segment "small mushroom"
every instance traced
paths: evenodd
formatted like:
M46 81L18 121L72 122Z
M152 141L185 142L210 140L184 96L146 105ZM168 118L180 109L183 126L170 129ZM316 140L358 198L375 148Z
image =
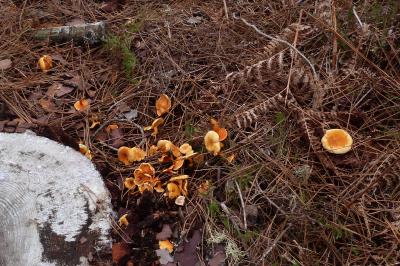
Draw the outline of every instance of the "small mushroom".
M135 147L131 148L132 155L133 157L132 156L133 161L134 161L138 162L143 160L146 156L146 152L143 150L139 148Z
M79 143L79 149L80 153L84 155L90 160L92 160L92 155L90 149L85 145L81 143Z
M107 126L105 130L106 132L110 134L112 131L119 128L119 126L115 124L111 124Z
M213 131L208 131L204 138L204 140L205 146L207 150L217 156L221 149L221 145L219 136L217 132Z
M47 55L45 55L39 58L38 64L40 68L43 72L46 72L52 68L53 64L52 65L52 60L51 56Z
M168 112L170 110L171 106L171 99L165 94L161 94L159 98L156 102L156 111L158 116L162 116L163 114Z
M206 181L203 181L200 185L198 189L198 192L201 194L207 194L210 188L210 184L209 180L204 180Z
M167 191L168 189L167 195L170 199L174 199L178 197L181 193L180 189L176 183L172 182L171 182L167 184Z
M132 190L134 189L136 185L134 181L134 178L130 177L128 178L126 178L124 182L124 187L128 189L128 190Z
M125 214L119 218L118 222L120 227L125 226L125 227L129 225L129 222L127 218L128 214Z
M133 161L132 156L133 156L130 148L125 146L121 146L118 150L118 157L119 161L123 162L126 165L130 165Z
M86 99L82 99L80 100L76 102L75 101L74 108L78 111L82 111L80 112L87 110L89 108L90 104L88 100Z
M336 154L344 154L351 150L353 142L352 138L348 132L344 130L340 129L329 129L331 130L327 130L321 140L323 146L328 152Z
M162 125L164 123L164 119L162 118L158 118L153 121L151 126L148 126L144 127L145 132L146 131L153 130L152 134L150 135L155 136L158 134L158 127Z
M173 244L168 240L160 240L159 243L159 247L160 249L164 249L168 250L169 253L172 253L174 248Z
M223 141L227 138L228 134L228 132L225 128L221 128L218 121L214 119L211 119L212 130L216 132L219 136L219 141Z

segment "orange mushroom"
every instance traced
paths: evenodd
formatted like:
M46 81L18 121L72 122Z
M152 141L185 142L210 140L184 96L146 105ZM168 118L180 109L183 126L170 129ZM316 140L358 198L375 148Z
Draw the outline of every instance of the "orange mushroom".
M38 64L40 68L43 72L46 72L52 68L53 64L52 65L52 60L51 56L47 55L45 55L39 58Z
M153 121L151 126L148 126L144 127L145 132L146 131L153 130L152 134L150 135L155 136L158 134L158 127L162 125L164 123L164 119L162 118L158 118Z
M223 141L227 138L228 134L228 132L225 128L221 128L218 121L212 118L211 120L212 130L216 132L219 136L219 141Z
M135 181L134 183L134 178L130 177L128 178L126 178L124 182L124 187L128 189L129 190L133 190L136 186Z
M146 152L141 149L136 147L132 148L130 148L125 146L121 146L118 150L118 159L126 165L129 165L136 161L141 161L145 158L146 154Z
M329 129L331 130L327 130L321 140L323 146L328 152L336 154L343 154L348 152L352 149L353 140L349 133L344 130L340 129Z
M158 147L156 145L152 145L147 152L148 157L149 156L152 156L156 154L157 154L158 150Z
M171 106L171 99L165 94L161 94L159 98L156 102L156 111L158 116L162 116L163 114L168 112L170 110Z
M210 188L210 184L209 180L204 180L206 181L203 181L200 185L198 189L198 192L202 194L207 194Z
M107 126L105 130L106 132L110 134L111 132L112 131L119 128L119 126L115 124L111 124Z
M90 106L90 104L88 100L86 99L82 99L80 100L76 102L75 101L74 108L78 111L83 111L87 110Z
M129 222L127 218L128 214L124 214L124 215L120 217L118 222L120 227L125 226L125 227L129 225Z
M221 145L218 133L214 131L208 131L204 138L204 140L205 146L207 150L217 156L221 149Z
M132 155L133 157L132 156L133 161L137 161L138 162L143 160L146 156L146 152L143 150L139 148L135 147L131 148Z
M158 192L163 192L164 190L161 186L161 182L158 178L154 176L155 174L155 170L151 164L147 163L142 163L134 172L134 181L135 185L137 185L140 192L142 193L146 190L151 191L155 190Z
M79 143L79 149L80 153L84 155L90 160L92 160L92 156L91 152L87 146L81 143Z
M174 199L178 197L179 195L180 197L181 192L177 184L172 182L167 184L167 191L168 189L167 195L170 199Z
M174 246L173 245L169 240L160 240L159 243L159 249L164 249L168 250L169 253L172 253L173 251Z
M132 153L129 147L123 146L121 146L118 150L118 159L126 165L130 165L133 161L132 157Z

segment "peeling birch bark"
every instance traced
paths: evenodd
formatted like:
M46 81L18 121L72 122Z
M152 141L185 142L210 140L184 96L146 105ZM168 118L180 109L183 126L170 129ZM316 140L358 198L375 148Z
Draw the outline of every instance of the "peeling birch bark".
M109 194L105 187L101 177L89 160L78 152L70 148L45 138L26 133L22 134L14 134L0 133L0 266L18 266L35 265L39 266L62 265L89 265L90 257L99 251L107 253L111 249L110 225L108 216L112 212Z
M32 35L33 39L40 40L48 40L60 43L61 42L66 42L72 40L79 42L86 42L91 45L99 43L104 40L105 36L105 23L101 21L99 22L91 23L75 25L71 26L65 26L50 28L40 29L33 32Z

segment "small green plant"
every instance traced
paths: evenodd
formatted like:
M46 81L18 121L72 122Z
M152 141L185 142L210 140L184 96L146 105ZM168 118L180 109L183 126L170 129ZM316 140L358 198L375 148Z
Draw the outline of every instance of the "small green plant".
M196 129L190 121L187 121L185 124L185 133L186 137L190 138L191 139L194 135L196 133Z
M133 73L134 69L138 62L137 57L131 49L131 39L132 35L140 30L142 24L139 20L139 22L133 22L126 25L126 30L123 34L119 35L110 35L105 41L104 47L109 50L113 53L121 58L122 62L121 61L126 77L130 82L134 82Z
M212 218L216 218L221 214L221 210L219 205L215 200L211 200L208 206L208 208L210 215Z

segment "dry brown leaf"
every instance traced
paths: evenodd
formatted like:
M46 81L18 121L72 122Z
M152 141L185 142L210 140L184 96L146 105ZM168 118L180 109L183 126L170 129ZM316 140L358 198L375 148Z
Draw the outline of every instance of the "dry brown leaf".
M40 99L39 102L40 105L45 111L50 112L54 112L56 108L56 107L53 101L52 100L45 97L45 98Z
M159 240L164 240L168 239L172 236L172 232L173 233L171 228L169 224L164 224L162 228L161 232L157 233L156 235L156 239Z
M3 59L5 60L0 60L0 70L5 70L11 67L12 65L12 61L9 59Z
M112 259L113 263L118 264L121 259L127 255L128 255L130 251L129 246L128 244L121 242L119 243L114 243L112 246Z

